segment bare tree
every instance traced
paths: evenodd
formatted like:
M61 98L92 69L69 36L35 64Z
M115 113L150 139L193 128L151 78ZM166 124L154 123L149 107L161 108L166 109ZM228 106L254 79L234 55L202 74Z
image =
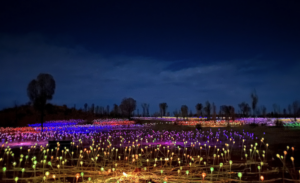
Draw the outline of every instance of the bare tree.
M114 104L113 107L113 114L116 118L118 116L119 112L119 106L116 104Z
M161 117L166 115L166 111L168 107L167 103L160 103L159 105L161 116Z
M227 121L229 127L230 123L230 118L233 120L235 120L235 111L233 106L222 105L220 109L225 116L225 120Z
M132 98L124 98L121 103L120 106L120 110L121 108L122 113L128 117L129 120L133 112L136 108L136 101Z
M188 116L188 107L186 105L182 105L181 108L182 117L184 118Z
M85 112L87 112L88 106L88 104L86 102L84 105Z
M91 113L94 114L95 106L96 105L92 104L90 110Z
M143 109L143 117L148 116L149 116L149 104L145 103L142 103L141 105Z
M195 109L196 107L197 115L199 118L201 114L202 116L202 109L203 107L201 103L197 103L199 104L196 104Z
M209 101L206 101L205 105L204 110L207 116L207 120L210 120L211 108L211 103L210 105Z
M250 107L247 103L243 102L239 104L238 105L243 115L243 117L247 117L248 116L251 109Z
M254 118L254 124L255 122L255 116L256 116L255 112L258 101L258 97L256 93L256 91L254 91L251 93L252 103L252 107Z
M27 94L30 100L33 104L36 110L40 110L39 111L41 115L41 132L43 132L43 126L44 112L47 101L51 100L54 94L55 90L55 81L52 76L52 75L43 73L38 75L37 79L32 80L28 85L27 90Z

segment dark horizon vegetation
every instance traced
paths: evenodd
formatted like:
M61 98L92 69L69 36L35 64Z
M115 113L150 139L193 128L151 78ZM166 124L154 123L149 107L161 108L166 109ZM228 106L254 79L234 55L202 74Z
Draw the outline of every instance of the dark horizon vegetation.
M207 120L216 120L217 117L222 117L234 119L242 117L278 117L292 117L295 119L300 115L300 105L298 101L295 101L281 112L280 107L275 104L273 106L273 110L268 112L265 106L261 107L257 107L259 97L254 90L251 94L252 102L250 105L246 102L242 102L238 105L239 109L237 111L232 105L221 105L218 111L215 104L207 101L203 104L198 102L195 106L196 111L195 113L186 105L182 105L180 109L172 112L167 112L168 104L165 102L158 104L159 112L149 113L149 104L145 103L141 103L142 111L140 112L135 99L131 98L124 98L119 105L114 103L111 110L109 104L105 107L93 104L89 105L87 102L81 108L77 109L75 105L69 108L66 105L60 106L49 103L55 93L56 85L55 80L51 74L41 73L36 78L29 82L27 89L27 94L30 100L27 104L18 106L16 102L13 108L4 109L0 111L1 126L23 126L37 122L38 118L41 123L43 130L43 122L49 120L84 119L91 121L96 118L127 118L129 119L134 116L142 117L157 117L168 116L183 117L207 117Z
M69 107L66 105L61 106L49 103L47 103L45 109L44 117L44 121L59 120L80 119L84 119L90 122L94 119L103 118L127 118L129 115L122 113L118 105L114 104L114 108L110 110L109 106L104 107L93 104L85 104L81 107L75 106ZM32 104L29 102L25 104L15 105L14 107L2 109L0 112L1 127L19 127L26 126L29 124L40 123L40 113L36 111ZM278 113L274 111L270 111L263 114L256 115L256 117L275 118L280 118L284 117L289 118L293 118L295 117L294 113ZM198 110L198 112L190 113L186 116L180 111L174 115L174 113L167 112L164 116L185 117L207 117L207 115L203 110L202 113ZM135 112L131 116L138 117L162 117L161 113L157 112L147 114L147 111L143 114L142 110L139 114ZM247 117L253 116L250 112L250 108L248 113L238 112L234 113L234 118ZM226 117L226 113L221 109L217 112L216 117ZM295 116L299 118L299 114ZM116 109L118 110L116 113Z

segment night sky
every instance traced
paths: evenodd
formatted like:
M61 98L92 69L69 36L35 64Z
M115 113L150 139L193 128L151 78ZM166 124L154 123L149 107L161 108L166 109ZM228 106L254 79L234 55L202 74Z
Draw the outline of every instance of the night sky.
M248 0L228 1L200 0L190 1L164 0L114 1L110 0L94 1L50 1L46 0L34 1L22 1L2 0L0 4L0 109L13 106L15 100L19 105L29 101L26 90L28 83L40 73L50 73L56 81L56 90L52 103L60 105L65 104L70 107L83 108L84 103L102 106L119 104L124 97L133 97L141 111L141 102L149 103L151 113L159 110L158 103L167 102L171 113L185 104L195 112L195 104L207 101L213 102L218 106L226 104L236 106L241 102L251 102L250 93L255 89L259 97L258 106L265 105L268 111L272 111L272 104L277 103L282 109L299 98L300 88L300 0Z

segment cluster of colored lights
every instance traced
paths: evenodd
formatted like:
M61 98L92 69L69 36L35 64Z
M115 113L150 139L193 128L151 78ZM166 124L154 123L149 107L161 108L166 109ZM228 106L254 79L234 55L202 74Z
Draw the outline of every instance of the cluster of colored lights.
M132 117L133 119L146 120L167 121L172 121L183 120L183 118L181 117L177 117L179 118L173 117L164 116L160 117ZM185 118L185 120L205 120L208 118L204 117L189 117Z
M178 124L181 125L194 126L198 124L202 125L203 126L210 126L208 127L219 126L217 127L226 126L228 123L228 121L222 120L211 121L213 120L209 121L178 121ZM244 121L240 121L234 120L236 121L230 120L229 122L231 126L237 126L242 124L243 122Z
M111 126L126 125L130 125L134 124L134 121L132 121L121 119L95 119L94 121L93 119L93 124L96 125L107 126Z
M75 125L82 124L86 123L86 120L76 119L71 119L69 120L64 120L48 121L44 122L43 125L45 127L51 127L66 126ZM39 127L42 125L39 123L35 123L37 124L30 124L27 126L34 127Z
M235 120L225 120L225 118L224 117L220 117L216 120L212 120L208 121L205 119L208 119L203 117L197 118L193 117L189 117L186 119L182 118L170 117L134 117L134 119L145 120L166 121L173 121L173 122L177 121L177 124L182 125L194 126L195 125L200 124L204 126L209 126L213 127L214 126L226 126L229 122L231 126L242 125L246 124L245 125L253 123L260 124L258 125L264 124L268 126L274 126L276 121L278 120L282 122L283 122L284 126L290 127L289 126L297 127L300 122L300 118L296 118L296 122L293 118L239 118Z
M267 124L269 126L274 126L275 122L278 121L282 121L285 126L289 126L289 124L299 123L300 122L300 118L296 118L296 122L294 118L241 118L238 120L244 121L245 124L249 124L254 122L255 120L255 123L260 124Z
M2 181L9 182L68 182L88 182L92 183L105 182L197 182L215 181L219 182L257 181L263 181L267 177L266 181L285 180L298 181L298 174L288 177L282 176L281 172L273 170L269 163L274 152L268 149L269 145L265 141L265 134L258 138L252 133L217 129L186 131L155 131L150 128L136 128L130 130L119 128L115 125L106 125L114 127L107 131L97 131L96 128L103 128L99 125L76 125L61 127L49 127L42 133L24 134L20 131L12 134L8 133L2 134L1 138L7 138L0 148L0 164L2 172ZM287 147L282 155L276 155L283 166L282 172L287 168L297 172L294 163L294 147ZM69 139L71 142L69 147L64 147L58 142L55 148L48 145L36 143L40 140L46 141L51 139L58 140ZM36 142L29 147L13 148L14 141L24 141L30 139ZM85 129L88 133L76 132L76 127ZM291 167L286 166L291 162ZM136 125L128 125L134 127Z

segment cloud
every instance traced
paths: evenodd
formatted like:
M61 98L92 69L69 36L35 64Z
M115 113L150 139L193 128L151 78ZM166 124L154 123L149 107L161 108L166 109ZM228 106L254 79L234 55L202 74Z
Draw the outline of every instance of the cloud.
M294 65L279 68L280 62L265 61L259 58L240 60L216 61L168 60L164 60L136 55L128 56L116 55L104 56L99 52L92 52L79 45L66 46L60 43L58 38L53 40L38 34L30 34L21 36L14 36L4 35L0 36L0 56L1 62L0 73L0 94L3 99L0 107L10 106L15 99L20 103L24 103L28 101L26 94L27 84L41 72L46 72L52 74L56 81L57 87L52 103L81 106L85 103L93 103L104 106L115 103L119 104L123 97L132 97L136 99L139 107L142 102L149 102L152 112L157 111L159 102L168 102L170 111L179 109L181 105L186 104L193 110L196 103L208 100L214 102L218 105L227 104L235 105L240 102L245 101L250 102L250 92L255 88L261 97L258 102L271 104L278 93L291 94L290 100L299 92L299 88L294 81L299 75ZM293 91L285 90L291 86ZM269 93L274 90L274 94Z

